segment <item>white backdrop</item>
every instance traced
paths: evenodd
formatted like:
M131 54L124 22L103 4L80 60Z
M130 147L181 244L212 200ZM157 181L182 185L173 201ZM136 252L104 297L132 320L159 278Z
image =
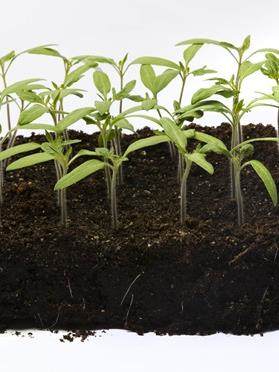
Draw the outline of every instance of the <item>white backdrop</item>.
M65 0L10 0L0 2L0 56L13 49L20 51L29 47L47 43L58 43L60 52L68 56L89 53L109 56L119 59L128 51L131 59L144 55L155 55L175 60L181 58L183 48L174 47L175 43L191 37L205 37L227 40L239 45L246 34L252 34L252 48L271 47L279 48L278 20L279 16L279 0L235 0L231 1L219 0L167 0L81 0L77 1ZM4 372L21 370L46 372L87 370L108 371L189 371L193 372L214 371L261 371L265 369L271 372L278 370L277 348L279 340L278 332L263 337L236 337L220 335L208 337L158 337L147 335L143 337L133 336L124 332L114 332L102 338L95 338L84 344L60 344L56 335L37 334L32 340L6 335L0 336L0 370ZM60 61L42 56L23 56L15 65L9 76L10 82L33 76L59 81L63 70ZM195 60L195 66L199 67L205 63L211 68L220 70L226 77L233 73L232 61L224 51L212 46L203 48ZM258 109L245 117L244 123L252 122L275 123L276 113L272 110ZM269 81L258 74L248 80L249 84L245 86L247 97L253 97L254 90L268 90L272 85ZM71 106L91 104L94 97L89 74L79 85L90 91L83 103L76 100L71 103ZM164 104L170 104L177 94L176 87L173 83L162 99ZM202 78L191 82L185 93L189 95L204 84ZM219 116L207 114L200 122L207 124L216 124L222 120Z
M195 37L206 37L229 41L239 45L247 34L252 34L252 49L267 47L279 48L278 20L279 4L277 0L236 0L232 1L216 0L201 0L197 1L181 0L108 0L104 1L88 0L71 1L63 0L25 0L1 1L0 26L1 33L0 56L13 49L20 51L33 46L49 43L57 43L62 54L69 56L84 54L95 54L109 56L119 60L128 51L131 60L141 55L153 55L176 60L182 59L183 47L175 47L176 42ZM50 57L25 55L18 59L10 71L9 82L11 83L24 78L41 77L59 82L63 75L63 67L61 61ZM193 67L200 67L206 63L208 67L218 70L224 77L230 77L234 70L233 60L226 51L214 46L204 46L193 61ZM245 81L244 94L247 99L255 97L255 91L269 91L272 85L272 81L257 73ZM92 84L91 72L77 85L89 91L83 101L76 99L71 101L67 108L69 110L79 106L92 105L96 97ZM257 108L243 119L243 124L251 122L276 123L276 109ZM185 92L184 103L187 104L192 93L202 86L207 86L206 77L190 79ZM170 107L173 100L178 98L177 84L173 81L160 97L160 102ZM208 113L197 122L204 124L218 124L224 119L217 114ZM132 78L139 72L136 66L130 70ZM139 83L137 87L138 93L143 91Z

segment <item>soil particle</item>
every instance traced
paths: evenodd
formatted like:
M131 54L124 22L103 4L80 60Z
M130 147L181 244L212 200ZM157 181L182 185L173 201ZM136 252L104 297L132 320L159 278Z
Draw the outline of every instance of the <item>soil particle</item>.
M133 154L124 169L125 184L118 189L120 227L117 232L110 229L110 216L102 172L68 189L69 227L65 230L58 224L59 218L53 186L55 182L55 170L53 164L47 163L7 174L2 212L3 225L0 235L0 330L25 328L74 330L61 339L69 341L76 337L82 338L98 329L119 328L144 333L152 330L159 334L208 334L219 332L238 334L252 334L279 329L279 260L278 255L279 233L279 209L273 207L264 187L252 170L247 167L242 175L242 186L245 205L246 222L240 229L236 223L236 206L230 196L229 165L225 159L217 155L208 156L216 171L212 177L197 167L193 167L189 180L188 205L189 217L184 226L179 225L179 188L176 181L176 163L170 160L167 146L163 144ZM272 143L256 143L254 156L269 167L278 185L279 170L277 145ZM244 138L271 136L276 135L273 126L252 125L244 126ZM71 131L69 137L83 140L76 148L93 148L97 140L96 136ZM226 123L216 128L197 127L229 143L230 128ZM150 136L151 132L147 127L137 133L136 138ZM134 140L136 136L123 136L123 149ZM31 140L41 140L40 136L32 135ZM18 136L17 143L28 140Z

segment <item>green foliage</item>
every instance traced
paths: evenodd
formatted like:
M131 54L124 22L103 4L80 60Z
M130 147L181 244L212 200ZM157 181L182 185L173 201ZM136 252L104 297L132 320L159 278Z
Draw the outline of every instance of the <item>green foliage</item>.
M7 132L0 124L0 205L3 199L2 189L4 184L3 166L8 172L50 161L54 164L57 179L55 187L61 212L61 223L67 226L67 207L66 188L99 171L104 172L107 191L110 204L113 228L119 228L117 205L117 186L123 183L122 167L133 152L164 143L168 144L173 161L177 157L179 174L181 223L184 223L187 216L187 186L192 167L198 167L211 175L214 171L213 165L208 161L208 154L213 153L224 156L230 159L233 191L232 198L236 200L238 211L238 222L241 226L245 219L240 179L243 169L250 167L257 175L265 187L274 205L278 204L278 195L275 181L270 172L263 163L253 158L254 150L253 143L257 141L279 142L278 138L260 138L243 141L241 133L241 120L245 114L258 106L279 108L279 50L274 48L263 48L250 52L251 39L248 35L238 46L229 42L203 38L188 39L178 44L184 47L180 60L174 61L165 58L150 56L139 57L129 63L127 53L119 61L106 56L94 55L83 55L72 57L65 57L55 46L50 44L33 47L20 52L11 51L0 57L0 80L1 84L0 99L1 120L7 127ZM210 79L210 86L201 86L192 96L185 99L185 88L190 81L189 76L196 77L217 72L203 64L193 70L192 63L206 45L219 46L230 55L235 63L235 71L231 76L225 77L217 75ZM63 67L63 75L59 81L48 82L38 78L32 78L10 83L8 77L11 65L23 54L28 54L34 58L38 56L57 58ZM197 130L187 128L187 122L200 118L207 112L217 112L224 116L232 127L231 145L229 148L219 139ZM68 129L79 120L83 120L88 125L94 125L98 131L98 146L91 150L85 149L75 152L75 144L80 141L69 137L73 135ZM247 103L243 96L243 83L260 71L273 82L273 90ZM135 132L133 121L134 117L154 123L158 129L148 138L139 139L129 145L126 149L122 149L122 131ZM92 86L95 96L92 100L92 106L82 107L69 111L67 107L68 98L82 99L87 93L77 85L85 75L93 76ZM33 131L40 130L44 132L46 138L40 143L32 142L14 146L18 129ZM169 99L170 107L163 106L160 102L161 94L174 80L179 82L178 95ZM127 79L127 71L137 66L139 65L139 76L147 92L136 92L138 77ZM88 159L76 167L72 166L76 160L83 157ZM111 71L116 74L117 80L111 75ZM9 160L16 155L16 160ZM126 102L131 104L125 108ZM13 115L10 114L13 106Z

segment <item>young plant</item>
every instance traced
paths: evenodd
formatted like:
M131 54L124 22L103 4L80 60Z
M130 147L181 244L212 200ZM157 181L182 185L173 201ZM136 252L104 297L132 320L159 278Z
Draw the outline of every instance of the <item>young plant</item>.
M55 126L48 124L43 124L29 123L18 128L25 129L38 129L45 130L45 134L46 142L40 143L33 142L15 146L5 150L0 153L0 161L4 160L19 154L37 150L39 151L23 157L13 162L7 167L7 171L11 171L28 167L41 163L49 161L54 161L56 171L57 179L58 180L67 174L68 168L71 163L72 145L81 141L77 140L65 140L63 134L68 127L84 117L95 109L88 107L75 110L67 115L58 122L55 122ZM67 226L67 203L66 192L65 190L61 190L58 195L58 199L60 208L61 222L62 225Z
M98 91L99 100L95 102L95 111L85 118L87 124L95 125L99 130L99 146L109 150L111 146L114 148L114 154L121 158L122 153L119 140L120 140L119 134L121 130L125 129L134 132L134 127L128 120L127 116L138 111L153 109L156 103L152 100L139 97L141 104L130 108L116 115L113 114L113 105L118 102L124 100L124 98L131 99L130 93L134 89L136 82L135 80L130 81L124 86L120 92L116 92L115 88L112 87L109 77L106 73L99 69L93 72L94 85ZM111 167L105 167L105 175L108 197L110 197L111 193L110 189L112 173L111 175ZM122 172L122 163L119 168L118 177ZM108 161L108 159L104 159L104 161Z
M150 90L155 101L158 102L158 93L168 86L171 81L178 76L181 78L181 85L178 98L173 103L174 110L179 110L182 104L186 83L190 76L201 76L207 74L216 72L216 71L209 69L205 66L197 69L191 69L191 63L193 59L202 46L202 44L194 44L186 48L183 54L183 60L177 63L167 59L157 57L147 56L141 57L132 62L132 64L140 64L141 66L140 72L142 81L146 88ZM178 153L178 182L180 182L184 171L184 161L182 158L180 153ZM155 72L152 66L159 66L166 67L169 68L161 74L156 76ZM190 116L187 117L190 121L195 117L199 117L202 115L200 111L191 110ZM173 143L169 141L169 146L171 158L174 159L175 155L175 147ZM163 107L159 105L157 109L160 118L162 116L161 111L169 112ZM175 125L182 127L184 120L176 120L172 117L175 121Z
M1 108L8 105L12 102L16 104L19 110L18 121L22 114L23 110L28 106L28 103L24 100L24 96L35 94L34 90L42 88L42 85L37 83L39 79L27 79L15 83L5 88L0 94L0 115L1 113ZM0 155L4 148L7 149L11 148L11 140L14 136L14 134L17 130L16 127L9 129L5 134L2 125L0 128ZM3 200L4 174L5 162L2 160L0 160L0 207L1 207ZM14 96L14 95L21 97L19 104Z
M269 100L274 101L277 108L277 135L279 139L279 59L275 54L271 53L267 53L266 56L266 60L263 65L261 70L263 74L275 82L276 85L272 88L272 94L263 94L263 96L259 99L265 100ZM267 104L267 106L271 106L269 105Z
M96 62L100 65L103 64L110 65L116 72L119 80L119 84L118 88L112 87L108 75L107 77L99 75L99 80L105 80L109 83L111 90L107 93L111 93L110 103L107 103L107 99L104 95L103 89L99 89L97 81L98 77L95 73L93 77L94 83L100 95L101 102L99 101L96 105L96 109L99 105L101 115L105 108L109 110L114 103L118 103L118 110L116 110L116 114L122 114L125 99L137 102L140 102L144 100L142 97L132 94L136 84L136 80L133 80L126 82L125 79L128 69L132 65L128 64L128 54L126 54L123 59L119 60L118 62L113 59L102 56L90 55L85 55L74 57L73 60L80 62L82 61L86 63L91 62ZM122 136L122 129L128 129L126 128L122 128L120 124L114 127L113 132L114 134L111 142L117 155L122 155L122 150L121 140ZM123 177L122 166L120 166L118 180L119 184L123 184ZM100 68L99 72L104 72Z
M68 187L80 181L90 175L100 170L108 168L112 173L109 186L110 194L111 224L113 229L117 229L119 226L117 202L117 179L120 167L124 161L128 161L128 155L137 150L164 142L168 141L167 137L163 135L160 136L157 135L136 141L127 148L123 155L119 155L115 153L113 148L109 150L105 147L97 148L93 151L87 150L82 150L72 159L71 163L79 157L84 156L96 157L100 159L92 159L83 163L63 177L56 183L55 190L64 190Z
M223 114L228 119L232 126L232 148L242 141L241 124L241 118L246 112L250 111L252 107L249 103L245 105L244 101L241 97L243 83L249 75L250 76L262 68L264 61L253 63L250 60L255 54L268 52L279 53L279 50L272 48L265 48L257 50L247 55L247 52L250 47L250 36L247 36L240 47L238 47L230 43L208 39L192 39L184 41L176 45L201 44L211 44L219 46L225 49L232 57L236 63L236 73L231 76L230 80L220 77L209 79L215 81L215 85L209 88L199 90L192 98L192 104L201 104L202 100L206 99L214 95L220 95L226 98L231 98L233 99L231 108L226 107L224 112L217 105L217 109L212 111L217 111Z
M261 138L251 139L243 142L239 144L230 150L227 149L224 143L221 147L217 144L211 143L203 147L202 152L207 153L208 151L212 151L217 153L222 154L229 158L232 162L234 166L234 175L236 182L236 193L237 213L237 217L238 225L241 226L245 221L245 217L242 193L241 188L241 174L242 170L250 165L262 181L265 186L268 193L272 201L274 206L276 206L278 202L278 195L276 185L274 180L270 172L263 163L257 160L250 159L254 152L254 148L252 144L254 142L264 141L269 142L278 142L279 139L271 137L267 137L265 138Z
M187 217L187 185L189 176L193 163L212 175L214 173L214 169L211 163L209 163L206 159L207 152L203 151L204 146L202 146L202 142L209 144L215 145L223 148L223 143L216 138L193 129L183 130L177 126L173 120L166 118L161 118L160 122L165 134L168 138L168 141L172 142L175 145L185 164L180 186L180 223L183 225ZM190 152L187 148L188 141L193 139L199 142L195 149Z
M253 56L259 53L270 52L279 53L279 49L267 48L257 50L247 55L247 52L250 47L250 36L247 36L240 47L238 47L230 43L208 39L192 39L184 41L177 45L198 44L212 44L224 48L232 57L236 63L236 73L228 80L222 77L216 77L208 80L212 80L216 83L208 88L202 88L195 93L192 98L192 105L197 109L199 108L204 111L220 112L228 121L231 125L232 129L231 144L231 149L238 145L242 140L241 120L245 114L257 106L254 99L247 103L241 97L243 84L246 78L263 68L264 60L253 64L250 60ZM218 95L227 98L232 98L232 102L231 106L215 100L207 100L214 95ZM236 189L233 165L231 162L231 183L232 197L236 198ZM184 108L178 111L183 116Z

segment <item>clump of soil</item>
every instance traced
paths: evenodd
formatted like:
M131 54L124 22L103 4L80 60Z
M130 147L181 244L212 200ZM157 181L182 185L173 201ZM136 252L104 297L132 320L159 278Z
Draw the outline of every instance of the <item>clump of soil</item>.
M243 173L242 184L247 222L240 229L236 223L236 203L230 198L229 167L227 160L217 155L210 155L209 160L214 164L215 172L212 177L197 167L192 169L189 185L189 219L183 228L179 224L179 188L176 181L176 163L170 160L167 146L163 144L133 154L124 169L125 184L118 188L121 228L117 231L111 231L109 207L102 173L97 174L68 189L70 223L66 230L58 226L59 214L53 189L55 181L55 169L51 162L7 174L2 215L3 226L0 232L0 329L21 328L88 330L115 328L127 329L141 333L152 331L162 334L210 334L216 332L227 332L235 334L251 334L279 329L279 260L278 256L279 234L279 209L273 207L264 187L248 166ZM278 150L275 143L257 143L255 157L269 167L278 185L279 177ZM273 126L249 125L244 127L244 138L276 135ZM229 143L230 126L223 124L216 128L198 128ZM70 137L82 139L82 148L92 148L96 143L96 135L90 136L84 133L70 132ZM151 130L145 128L137 133L137 137L151 136ZM136 137L124 136L123 149ZM17 143L25 142L29 139L19 137ZM32 135L31 140L40 140L40 136ZM69 338L82 334L70 333Z

